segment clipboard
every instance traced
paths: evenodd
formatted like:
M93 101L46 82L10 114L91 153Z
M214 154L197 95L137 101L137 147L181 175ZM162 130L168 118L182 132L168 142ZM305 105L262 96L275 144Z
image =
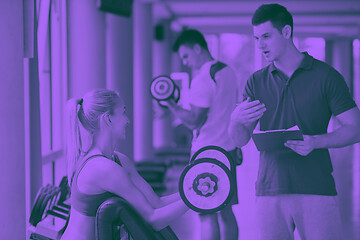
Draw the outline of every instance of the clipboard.
M300 129L296 126L295 127L288 129L273 130L265 131L254 131L253 135L252 136L254 142L256 146L259 151L270 151L287 149L284 145L284 143L288 140L303 140L303 135Z

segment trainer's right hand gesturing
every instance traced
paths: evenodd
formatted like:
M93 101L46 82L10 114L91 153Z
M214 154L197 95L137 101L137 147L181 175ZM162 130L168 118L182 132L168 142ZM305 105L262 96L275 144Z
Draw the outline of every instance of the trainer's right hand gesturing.
M249 97L246 100L239 104L237 106L232 113L228 130L229 135L231 136L235 145L240 148L248 143L251 137L253 131L258 121L263 115L266 110L265 105L258 100L251 101Z
M247 125L252 123L256 121L261 118L266 110L265 105L258 100L252 101L251 102L249 96L246 100L237 105L231 116L231 122L237 124L241 123L239 124Z

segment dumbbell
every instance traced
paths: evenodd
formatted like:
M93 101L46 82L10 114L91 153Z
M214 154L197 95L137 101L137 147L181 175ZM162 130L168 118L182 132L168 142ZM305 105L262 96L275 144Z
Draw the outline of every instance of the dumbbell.
M70 209L70 205L63 203L67 200L68 200L70 193L70 187L68 183L68 179L67 176L64 176L61 181L59 185L60 191L61 193L57 204L62 207L67 208L65 209Z
M179 183L179 192L182 199L189 208L197 212L205 214L208 213L213 213L221 210L226 207L232 198L234 193L235 187L233 175L231 171L234 171L235 167L231 158L227 151L217 146L207 146L202 148L195 153L191 159L190 164L186 166L180 176Z
M36 227L37 224L47 216L47 211L51 209L53 206L58 200L60 196L60 189L57 187L48 184L47 186L43 187L41 187L37 194L35 202L31 211L30 217L29 221L31 225Z
M218 146L211 145L209 146L202 147L202 148L195 152L190 161L191 162L193 162L200 158L213 158L223 163L230 171L234 171L235 167L234 161L233 160L229 153L224 149Z
M165 75L161 75L153 79L150 85L150 92L153 98L158 102L160 106L164 107L168 107L164 103L169 100L173 98L175 102L178 102L180 98L180 89L170 77Z

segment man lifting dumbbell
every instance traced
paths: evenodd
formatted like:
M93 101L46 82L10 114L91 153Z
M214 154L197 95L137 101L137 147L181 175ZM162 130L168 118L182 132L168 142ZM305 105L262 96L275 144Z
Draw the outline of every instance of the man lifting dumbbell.
M235 147L227 132L231 113L236 103L236 78L233 70L223 63L215 60L211 55L208 49L207 44L202 34L195 30L185 30L177 39L174 44L173 50L177 52L184 65L190 67L192 71L192 77L190 87L190 103L191 109L187 110L176 104L175 98L171 98L165 103L173 114L180 119L185 126L193 130L193 137L191 149L191 155L204 146L213 145L220 146L235 156ZM219 212L220 220L224 222L222 231L226 239L238 239L238 229L236 220L232 210L231 205L237 203L237 193L235 191L233 200L224 209ZM217 213L210 214L200 214L201 228L201 234L203 240L220 239L220 231ZM235 170L231 172L235 175Z

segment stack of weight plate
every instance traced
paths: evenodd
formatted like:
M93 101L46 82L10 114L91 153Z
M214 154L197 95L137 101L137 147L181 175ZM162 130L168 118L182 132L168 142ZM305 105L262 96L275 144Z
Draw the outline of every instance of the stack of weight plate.
M70 210L70 206L68 202L69 189L66 176L64 177L61 182L59 186L54 186L49 184L39 189L35 202L32 209L29 221L31 225L28 230L31 239L42 240L55 240L60 239L67 225Z

